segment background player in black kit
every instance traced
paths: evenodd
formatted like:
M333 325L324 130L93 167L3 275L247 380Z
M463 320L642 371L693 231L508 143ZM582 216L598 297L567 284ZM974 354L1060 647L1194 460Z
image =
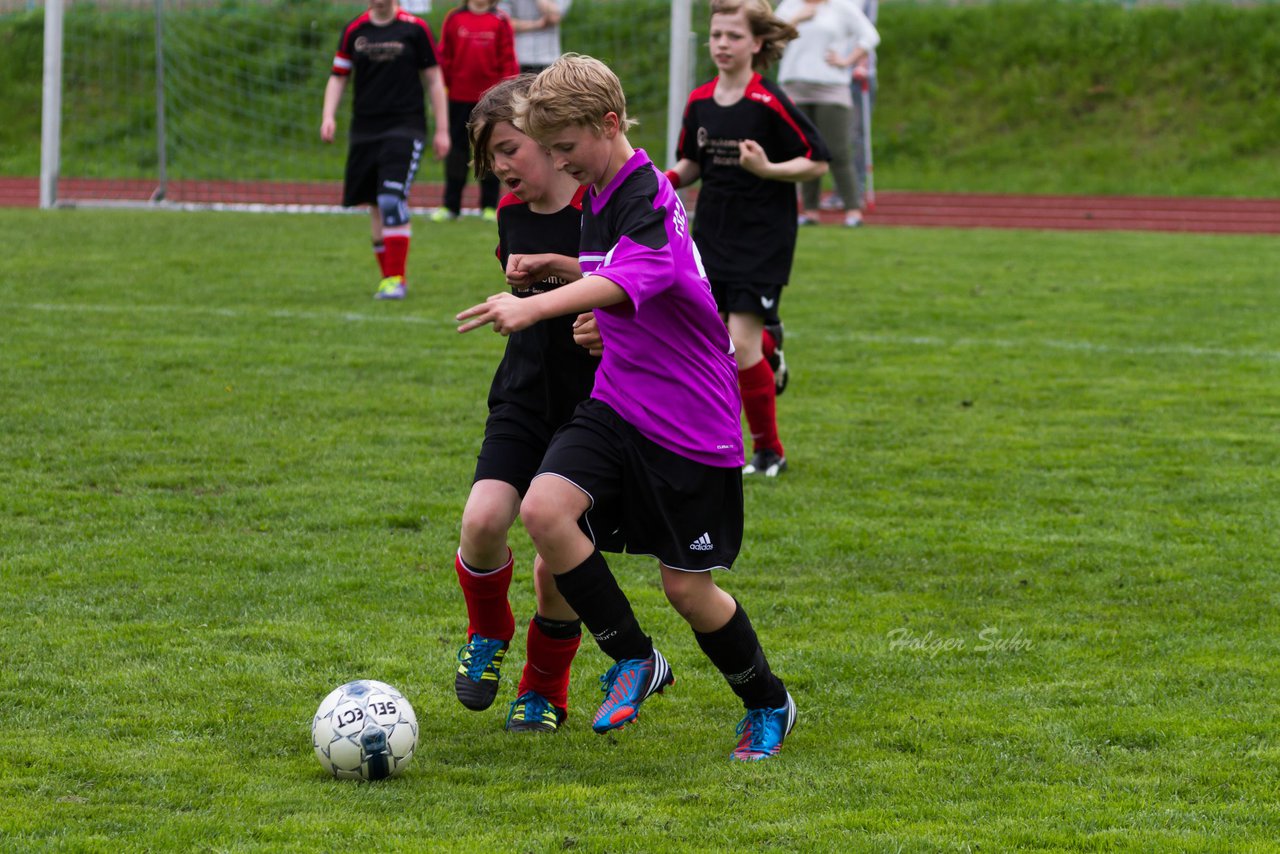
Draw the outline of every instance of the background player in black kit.
M369 9L344 26L324 95L321 130L321 140L332 143L336 134L336 113L350 76L355 73L355 89L342 203L345 207L371 205L372 244L383 276L374 297L381 299L402 299L406 292L405 270L411 234L408 204L410 188L420 161L427 131L423 86L430 95L436 127L433 144L436 157L446 157L450 143L445 90L430 29L425 22L399 9L395 0L370 0Z
M508 337L505 354L494 376L488 397L489 415L471 492L463 514L461 543L454 563L469 614L468 640L460 652L454 688L459 700L474 711L490 707L496 695L502 660L515 631L508 595L514 561L506 537L552 436L591 392L598 360L573 341L575 315L548 319ZM556 170L546 150L513 126L512 97L527 92L533 74L501 82L485 92L472 113L469 127L477 177L492 173L512 190L497 206L498 253L513 293L523 297L545 292L582 277L577 259L584 190L572 177ZM537 612L528 625L525 667L505 725L511 731L555 731L566 717L570 665L580 643L581 621L560 594L548 569L539 558L533 563Z
M781 56L784 45L798 34L795 29L775 16L766 0L713 0L709 48L720 75L693 91L686 106L678 151L679 162L666 174L676 188L701 178L693 234L719 307L733 339L744 411L752 434L753 454L742 472L775 477L786 468L785 452L777 430L776 399L782 378L781 329L778 312L782 289L789 279L797 235L797 204L794 183L825 175L830 154L811 122L796 108L778 86L760 73Z

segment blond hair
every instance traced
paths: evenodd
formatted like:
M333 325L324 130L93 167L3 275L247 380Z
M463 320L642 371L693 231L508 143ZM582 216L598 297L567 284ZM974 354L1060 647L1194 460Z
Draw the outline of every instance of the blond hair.
M711 0L711 14L734 14L741 10L745 13L752 35L762 39L762 49L752 57L752 69L761 72L780 59L787 43L799 36L798 30L790 24L774 15L772 6L765 0Z
M536 76L526 94L514 97L515 125L528 135L538 139L572 126L590 127L599 132L604 131L603 118L612 111L618 116L620 130L624 132L637 123L626 116L626 99L620 82L612 70L601 61L589 56L567 52Z
M502 81L486 90L471 112L467 126L473 156L472 165L477 179L482 178L493 171L493 159L488 148L495 128L499 123L508 122L515 126L515 115L514 102L517 97L527 94L535 75L526 73Z

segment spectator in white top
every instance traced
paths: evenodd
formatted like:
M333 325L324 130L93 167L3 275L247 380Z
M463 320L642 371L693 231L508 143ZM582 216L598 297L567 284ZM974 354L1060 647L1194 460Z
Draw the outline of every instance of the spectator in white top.
M867 155L869 147L865 138L871 126L871 117L877 96L878 86L876 49L868 52L867 57L854 66L852 84L853 108L851 128L851 137L853 153L853 165L858 196L855 208L866 211L867 197ZM872 24L877 24L879 0L855 0ZM821 208L825 210L842 209L846 206L837 193L822 198ZM863 101L863 86L865 82L867 99Z
M501 0L498 5L511 19L515 35L515 51L521 72L536 73L553 63L562 53L560 37L560 22L571 6L572 0Z
M853 70L879 44L879 33L855 0L782 0L776 15L796 27L801 36L788 45L779 66L778 81L797 107L809 116L828 145L832 157L830 168L839 197L845 201L844 224L853 228L862 222L853 168L853 147L850 135L853 112L853 97L850 81ZM799 216L801 224L817 223L820 205L821 178L801 184L803 213Z

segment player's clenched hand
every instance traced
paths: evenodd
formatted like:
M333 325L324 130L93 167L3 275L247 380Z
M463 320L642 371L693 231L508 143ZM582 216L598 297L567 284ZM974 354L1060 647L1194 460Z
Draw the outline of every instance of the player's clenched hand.
M603 341L594 314L587 311L576 318L573 325L573 337L576 344L588 350L590 355L598 357L603 354Z
M739 142L739 163L744 169L759 177L768 178L767 170L770 163L764 150L755 140L744 139Z
M334 141L336 133L336 122L331 119L324 119L321 124L320 135L323 142L330 143Z
M531 271L525 260L528 256L513 253L508 257L505 271L506 281L509 286L517 290L528 290L536 279L532 278Z
M468 332L490 323L494 331L505 336L529 327L538 320L535 298L523 299L508 293L500 293L489 297L484 303L472 307L456 315L457 321L465 321L458 326L458 333Z
M506 269L506 280L508 285L519 290L527 290L534 284L544 280L551 272L551 261L555 256L547 254L513 254L508 257Z

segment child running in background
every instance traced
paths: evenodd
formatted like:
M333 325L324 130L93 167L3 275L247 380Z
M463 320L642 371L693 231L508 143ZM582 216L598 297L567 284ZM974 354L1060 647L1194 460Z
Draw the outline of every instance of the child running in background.
M782 290L789 280L797 238L797 205L795 183L821 177L827 171L830 155L812 123L772 81L761 75L797 34L796 29L775 16L766 0L712 0L709 48L719 76L693 90L686 105L675 168L665 173L676 189L701 179L693 231L718 306L733 340L738 382L753 443L753 454L743 473L775 477L787 469L787 461L776 423L776 398L785 386L781 322L777 320Z
M692 628L698 644L746 706L733 758L750 761L775 756L796 720L796 705L780 679L773 673L746 612L734 598L716 585L710 570L730 568L740 548L743 528L742 449L739 397L731 342L702 271L682 203L643 150L630 146L625 97L616 75L597 59L568 53L538 75L525 98L516 100L516 124L550 150L555 166L589 187L583 206L580 280L523 300L504 292L458 314L460 333L491 323L496 332L509 336L543 320L593 308L605 345L593 392L554 438L521 506L521 518L561 593L614 663L601 680L605 697L594 718L593 729L604 734L636 719L641 703L674 681L669 665L642 630L600 549L656 556L666 597ZM618 544L606 542L615 531L621 537Z
M574 315L550 317L508 337L505 354L493 378L488 399L489 414L472 487L463 515L460 546L454 563L469 614L468 640L460 652L454 688L461 703L472 710L488 709L497 695L501 663L516 629L508 597L514 562L507 538L523 497L553 435L591 391L598 360L573 342ZM582 277L577 259L583 189L573 178L555 169L545 149L514 127L512 99L527 90L534 75L522 75L487 90L471 114L469 129L477 176L494 175L512 190L497 206L498 254L515 297L530 298ZM570 664L580 644L580 620L559 593L543 560L534 558L534 581L537 609L527 629L526 663L505 727L513 731L556 731L567 715ZM536 277L525 271L529 265L538 268Z
M432 214L432 222L447 222L460 217L469 160L479 155L470 149L466 126L472 111L484 92L504 79L516 76L519 72L515 54L513 29L508 15L496 8L496 0L462 0L461 4L447 13L441 25L440 61L447 90L449 125L452 130L452 145L445 163L445 186L442 206ZM481 214L487 221L495 218L499 192L499 180L491 174L479 177Z

